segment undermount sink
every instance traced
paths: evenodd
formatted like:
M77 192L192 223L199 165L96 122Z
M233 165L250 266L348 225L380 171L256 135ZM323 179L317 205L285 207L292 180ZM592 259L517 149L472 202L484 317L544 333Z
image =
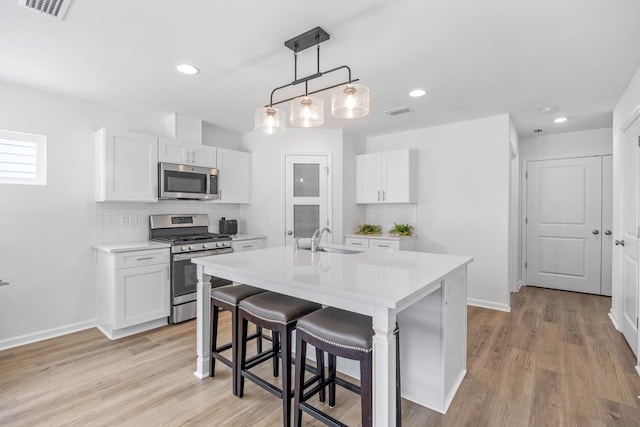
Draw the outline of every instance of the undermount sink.
M345 248L327 247L320 247L316 249L319 252L335 253L340 254L353 254L360 253L363 251L359 250ZM298 249L309 250L310 250L310 247L301 247Z

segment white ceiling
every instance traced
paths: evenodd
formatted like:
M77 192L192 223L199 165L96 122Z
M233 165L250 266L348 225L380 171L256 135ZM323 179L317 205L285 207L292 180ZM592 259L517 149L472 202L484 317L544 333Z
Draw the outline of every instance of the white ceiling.
M640 2L636 0L377 0L324 0L315 2L288 0L222 2L207 0L74 0L64 22L17 6L17 0L0 1L0 80L120 107L164 113L178 112L205 120L221 128L237 133L252 132L254 109L267 103L272 89L293 80L293 53L283 45L285 40L320 25L332 38L321 45L321 70L345 64L371 91L371 114L360 120L335 119L328 112L324 128L344 128L363 137L507 113L511 114L522 138L529 136L535 127L553 133L612 126L612 108L640 65ZM299 53L299 76L315 72L315 48ZM189 62L201 68L201 74L189 77L175 72L175 64ZM413 111L399 116L389 116L383 111L406 105ZM409 90L419 87L429 90L428 96L416 99L408 97ZM324 77L311 83L310 90L334 82L334 78ZM546 105L558 106L558 114L541 114L539 108ZM551 122L556 115L566 115L571 119L561 126ZM325 96L325 111L331 98Z

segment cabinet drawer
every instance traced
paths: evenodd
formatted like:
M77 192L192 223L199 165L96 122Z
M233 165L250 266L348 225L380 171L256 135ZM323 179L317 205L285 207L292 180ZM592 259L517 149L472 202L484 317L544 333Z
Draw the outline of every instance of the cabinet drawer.
M232 247L235 252L240 252L244 251L260 249L263 247L263 243L262 239L255 239L251 240L247 240L237 241L232 242Z
M368 248L369 246L369 239L365 238L358 238L346 237L344 241L346 246L361 248Z
M399 242L397 241L386 240L376 239L371 239L369 243L369 246L373 248L385 248L390 249L399 250Z
M160 249L136 251L118 253L116 257L116 267L117 269L141 266L163 263L168 263L170 259L169 248L164 249Z

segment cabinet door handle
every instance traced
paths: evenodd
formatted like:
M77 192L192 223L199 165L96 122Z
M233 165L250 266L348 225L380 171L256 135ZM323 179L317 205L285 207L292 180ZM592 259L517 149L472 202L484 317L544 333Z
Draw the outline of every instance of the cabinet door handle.
M10 284L10 282L7 282L1 279L0 280L0 286L5 286Z
M250 245L244 245L241 247L246 248L251 248L255 246L252 244L248 244Z
M612 231L610 230L606 230L604 234L607 235L607 236L612 234Z
M382 200L384 201L386 200L385 191L384 189L382 192Z
M389 245L381 244L377 244L376 247L383 247L387 248L391 246Z
M364 245L360 242L352 242L351 245L357 246L361 246Z
M169 282L170 278L170 268L171 267L167 266L166 271L166 278Z
M137 258L137 261L140 261L151 260L155 257L151 256L149 257L145 257Z
M380 201L381 199L380 189L379 191L378 189L377 196L378 196L377 200Z

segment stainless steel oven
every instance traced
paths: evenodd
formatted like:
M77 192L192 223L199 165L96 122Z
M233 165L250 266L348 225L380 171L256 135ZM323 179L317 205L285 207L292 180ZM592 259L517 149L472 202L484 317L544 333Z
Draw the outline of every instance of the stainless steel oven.
M221 254L233 252L230 236L212 233L208 233L208 216L204 214L195 214L191 215L150 215L150 239L171 243L170 288L171 306L170 323L176 323L195 318L197 309L196 301L197 283L197 272L196 265L191 262L194 258ZM215 277L211 277L211 286L215 287L233 283L227 280Z

